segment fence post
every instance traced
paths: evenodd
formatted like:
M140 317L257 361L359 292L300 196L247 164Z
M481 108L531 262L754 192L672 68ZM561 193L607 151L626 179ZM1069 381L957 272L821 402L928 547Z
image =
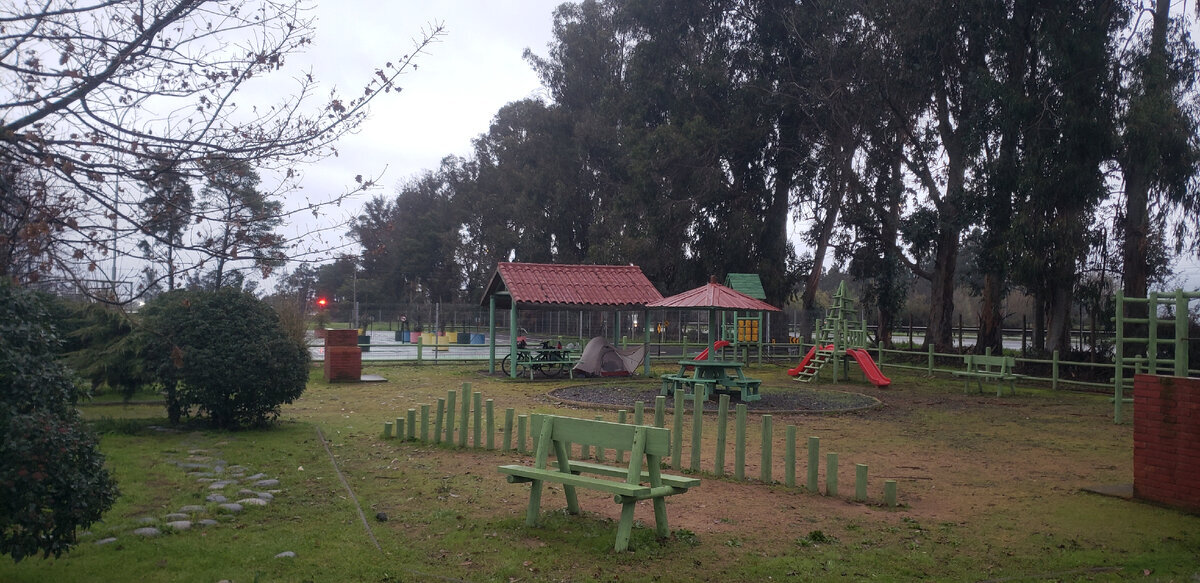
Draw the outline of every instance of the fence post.
M786 425L786 432L785 461L785 485L789 487L795 487L795 473L796 449L795 445L797 429L795 425Z
M449 444L453 444L454 440L454 430L456 419L456 403L457 393L452 390L448 392L446 399L446 422L444 428L445 433L444 437L444 441Z
M416 435L416 409L411 408L407 410L407 433L406 438L409 440L414 440Z
M618 410L618 423L623 424L627 424L627 411L623 409ZM624 450L620 449L616 449L616 463L620 464L624 463Z
M416 361L419 366L422 362L422 347L423 341L422 334L418 333L417 337L416 346Z
M486 399L486 449L491 450L495 450L495 430L494 407L494 399Z
M517 418L518 423L517 440L517 451L523 454L527 453L527 436L528 415L519 415Z
M705 389L697 385L694 390L693 400L692 441L690 456L690 467L693 472L700 472L700 455L702 432L703 406L705 399Z
M422 442L429 442L429 426L430 404L420 404L421 416L421 424L420 433Z
M855 499L859 502L865 502L867 498L867 489L868 467L866 464L856 464L856 482Z
M928 360L927 369L927 373L932 376L934 368L934 347L927 337L926 339L927 345Z
M404 419L398 416L395 420L395 437L401 440L405 439L404 438Z
M469 397L471 384L464 382L461 389L462 395L461 411L459 435L458 443L459 447L466 447L467 443L467 437L469 421L469 417L471 410L471 403Z
M719 398L718 408L716 448L714 467L714 474L719 477L724 475L725 457L725 452L727 441L727 419L729 400L729 395L723 392Z
M772 470L773 420L771 415L762 415L761 419L762 441L761 456L760 479L765 483L770 483L772 480Z
M393 433L393 422L384 422L383 431L383 438L391 438Z
M739 481L744 480L745 452L746 430L746 406L743 402L736 405L735 436L735 457L734 478Z
M644 403L641 401L636 401L634 405L634 425L644 425Z
M885 504L889 507L897 507L897 481L889 479L884 481L884 496Z
M665 406L666 396L660 395L655 397L655 418L654 423L655 427L661 428L665 427Z
M672 467L677 470L682 469L682 441L683 413L685 392L677 389L674 393L674 401L672 425Z
M438 399L434 426L434 443L441 443L442 439L442 429L444 421L446 402L446 398L440 398Z
M838 453L828 453L827 458L826 487L826 494L831 497L838 495Z
M477 448L481 446L482 418L482 392L473 392L472 396L473 416L474 425L472 428L472 446ZM466 439L465 436L460 439L460 443L465 444ZM463 409L468 409L465 405ZM464 424L464 434L466 428Z
M820 440L819 437L811 436L808 439L807 451L808 455L807 480L807 490L812 493L819 493L819 444Z

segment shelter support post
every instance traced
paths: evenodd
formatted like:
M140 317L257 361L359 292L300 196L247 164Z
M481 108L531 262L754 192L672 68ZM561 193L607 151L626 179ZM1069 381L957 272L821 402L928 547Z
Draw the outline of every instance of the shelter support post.
M651 377L650 362L650 354L649 347L651 339L649 312L647 309L643 309L642 313L642 317L644 332L644 343L643 366L643 374L647 377Z
M510 310L510 341L509 339L510 349L509 355L510 363L510 378L515 379L517 376L517 368L518 356L517 347L518 325L517 317L518 315L516 298L510 298L511 305Z
M495 296L494 294L489 297L489 365L488 369L489 375L494 374L496 369L495 363L496 349L496 324L495 320L496 316L496 305Z

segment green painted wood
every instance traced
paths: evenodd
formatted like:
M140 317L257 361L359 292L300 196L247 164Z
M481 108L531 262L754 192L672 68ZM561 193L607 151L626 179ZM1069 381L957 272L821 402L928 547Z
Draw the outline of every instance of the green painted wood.
M676 391L674 397L674 401L672 425L672 467L678 470L682 468L682 439L683 419L684 399L685 395L683 391Z
M495 429L494 406L494 399L487 399L485 403L486 419L486 449L491 450L495 450Z
M867 498L868 466L865 464L856 464L855 498L856 501L861 502L865 502Z
M655 397L654 427L662 428L665 427L665 407L666 397L661 395Z
M407 433L406 438L411 441L415 439L416 435L417 419L417 410L413 408L407 409Z
M796 445L797 429L795 425L787 425L785 432L786 437L785 452L785 485L788 487L795 487L796 483L796 474L795 470L796 462Z
M698 387L692 397L693 402L692 433L690 457L690 468L692 472L700 472L700 459L702 431L704 395Z
M383 437L387 438L391 438L393 433L393 422L384 422L383 431Z
M541 430L542 418L553 417L554 432L552 436L554 440L605 447L611 449L621 447L629 449L639 426L602 421L555 416L535 415L532 424L532 432L537 435ZM646 441L644 450L646 454L663 456L671 453L671 432L660 428L646 427Z
M459 430L458 439L458 447L466 447L468 440L468 428L471 411L470 391L471 383L463 383L461 389L461 410L459 418L461 426Z
M634 425L644 425L644 401L636 401L634 405Z
M562 483L567 505L567 513L577 515L581 512L574 483L570 482L568 476L572 478L579 477L571 472L569 457L570 444L554 438L553 445L558 466L555 481ZM606 481L602 481L606 483L613 483Z
M527 425L528 419L526 415L520 415L518 418L518 426L517 451L522 454L527 453Z
M828 453L826 457L826 495L836 497L838 494L838 453Z
M628 549L628 545L631 534L635 507L636 503L632 501L623 503L614 548L615 552L622 552Z
M421 404L420 407L421 422L420 431L420 438L422 442L429 442L429 428L430 406L429 404Z
M454 432L456 420L456 405L457 393L454 391L448 391L446 399L446 421L444 427L444 436L443 441L449 444L454 444Z
M746 405L740 402L736 407L735 432L735 451L734 478L739 481L744 480L745 476L745 458L746 436Z
M627 420L627 411L623 409L618 410L618 423L622 424L626 424ZM616 449L616 463L620 464L624 462L624 457L625 449Z
M809 436L807 443L808 462L807 473L807 490L812 493L817 493L819 490L819 438Z
M760 474L761 480L766 483L771 483L773 467L772 459L773 437L773 415L763 415L761 422L762 437Z
M482 392L472 392L473 421L472 434L472 446L478 449L481 445L482 439ZM465 442L465 438L460 438L460 442ZM466 429L464 425L464 434Z
M509 451L513 449L513 435L515 415L515 408L506 408L505 412L503 429L502 446L503 451Z
M884 498L885 504L889 507L897 507L897 481L889 479L884 481Z
M404 439L405 425L405 419L397 417L394 423L395 431L395 437L402 440Z
M595 462L590 462L575 460L570 460L571 471L590 473L615 478L627 478L629 474L629 469L606 465ZM685 489L699 487L701 480L697 478L660 473L660 481L664 485ZM638 474L639 482L649 481L650 475L648 471L642 470ZM557 469L557 464L550 464Z
M446 400L443 398L438 398L437 406L434 424L434 428L433 443L441 443L442 439L442 429L444 424L444 420L446 404Z
M606 462L606 448L601 446L597 446L595 454L597 461L602 463ZM595 416L595 420L599 421L603 421L603 416ZM586 460L586 455L582 457Z
M714 472L716 476L720 477L724 475L725 471L725 452L727 445L727 423L729 400L729 395L724 393L719 396L718 406L716 448L714 466Z

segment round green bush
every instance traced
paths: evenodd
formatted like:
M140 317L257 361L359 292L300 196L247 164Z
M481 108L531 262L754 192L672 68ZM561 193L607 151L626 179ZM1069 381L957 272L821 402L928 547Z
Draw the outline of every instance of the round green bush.
M169 417L174 422L191 415L208 420L212 425L223 428L265 425L277 418L282 404L291 403L302 394L307 380L309 355L306 347L287 333L275 311L266 303L245 292L227 288L216 292L181 290L159 295L142 311L148 369L156 374L165 389Z
M104 458L97 450L97 439L83 424L74 406L77 394L73 373L59 362L57 351L59 346L45 297L17 287L4 278L0 278L0 551L18 561L31 555L59 556L76 543L76 529L95 523L112 505L117 495L116 484L104 467Z

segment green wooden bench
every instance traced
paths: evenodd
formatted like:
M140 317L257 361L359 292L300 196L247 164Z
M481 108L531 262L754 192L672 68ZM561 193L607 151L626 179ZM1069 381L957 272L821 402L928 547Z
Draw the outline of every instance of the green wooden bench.
M622 508L614 549L621 552L628 548L636 502L652 498L658 537L669 537L665 500L666 496L683 493L701 483L699 479L661 474L659 461L670 454L670 433L668 429L547 415L533 416L532 428L536 441L534 466L504 465L497 469L506 476L509 483L529 482L531 487L526 519L526 525L537 526L544 482L562 483L569 514L579 514L580 510L575 488L580 487L612 494ZM619 467L568 458L570 443L630 452L628 467ZM553 464L547 461L552 450L556 460ZM586 473L597 475L603 478L581 475Z
M964 392L968 391L973 378L976 382L979 392L982 392L984 381L997 383L997 397L1002 394L1003 383L1007 382L1011 394L1015 394L1015 381L1023 377L1014 373L1015 359L1010 356L965 355L964 360L966 370L952 372L954 376L964 378Z

